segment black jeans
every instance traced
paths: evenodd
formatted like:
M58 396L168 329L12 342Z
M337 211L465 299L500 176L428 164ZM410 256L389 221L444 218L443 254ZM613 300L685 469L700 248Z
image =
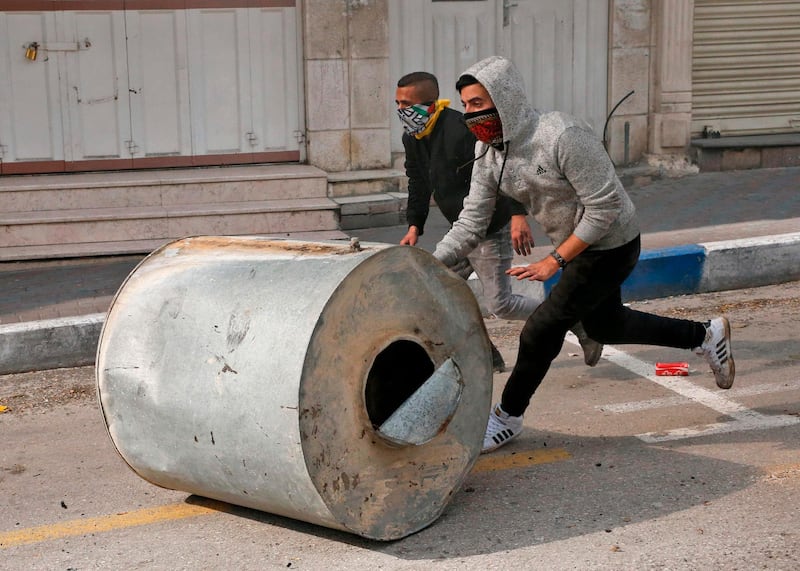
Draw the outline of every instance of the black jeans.
M602 251L584 251L567 265L549 295L527 320L520 335L517 361L504 389L501 403L504 410L514 416L521 416L529 404L531 398L546 374L552 362L561 350L566 333L578 320L582 323L589 337L602 344L639 344L691 349L701 345L705 336L705 326L699 322L664 317L633 310L622 305L621 286L636 265L640 251L640 237L618 248Z

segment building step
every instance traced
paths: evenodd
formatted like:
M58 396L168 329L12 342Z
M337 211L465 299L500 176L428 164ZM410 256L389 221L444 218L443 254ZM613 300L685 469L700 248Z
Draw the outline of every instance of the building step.
M340 227L344 230L390 226L405 224L408 195L402 192L389 192L375 194L332 198L340 207Z
M328 173L328 196L332 198L364 196L401 192L401 185L405 176L405 172L395 169L372 169L341 172Z
M404 172L396 169L380 169L332 173L311 166L294 164L230 166L202 168L7 176L0 178L0 260L15 260L147 253L167 241L194 235L249 235L300 236L310 233L331 238L347 237L343 230L404 224L407 201Z
M0 182L0 213L67 210L89 208L138 207L166 207L178 205L314 198L326 198L328 190L327 173L318 168L305 165L257 165L244 167L223 167L150 171L130 171L1 177Z
M65 241L86 242L97 242L177 237L185 235L210 234L220 235L249 233L256 234L338 229L338 203L325 198L281 200L180 205L165 207L129 207L8 213L0 215L0 231L4 238L4 246L57 244Z
M712 172L761 168L774 168L800 166L800 133L781 134L692 139L690 150L692 160L697 164L701 172Z
M191 235L218 235L323 236L329 239L346 237L339 227L339 204L328 198L328 173L311 165L283 164L65 174L10 176L0 177L0 260L14 260L146 253L168 241Z

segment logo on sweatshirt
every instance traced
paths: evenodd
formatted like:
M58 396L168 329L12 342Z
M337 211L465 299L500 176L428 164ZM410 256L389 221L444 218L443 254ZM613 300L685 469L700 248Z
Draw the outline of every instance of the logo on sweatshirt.
M536 175L540 176L546 173L547 171L540 165L537 166Z

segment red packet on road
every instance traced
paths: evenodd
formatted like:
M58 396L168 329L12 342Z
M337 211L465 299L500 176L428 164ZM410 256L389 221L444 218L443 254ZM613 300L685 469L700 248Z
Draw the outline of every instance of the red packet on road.
M655 364L655 372L656 376L688 376L688 362L680 362L662 363L660 362Z

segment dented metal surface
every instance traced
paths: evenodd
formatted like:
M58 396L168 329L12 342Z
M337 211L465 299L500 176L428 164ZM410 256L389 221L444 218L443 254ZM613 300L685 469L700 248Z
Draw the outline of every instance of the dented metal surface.
M154 252L131 273L113 300L101 334L96 367L99 399L109 433L120 454L137 474L155 484L383 540L397 539L431 524L440 514L479 454L484 426L474 419L487 416L491 394L491 363L488 340L479 308L468 286L421 249L364 243L357 249L348 243L292 241L257 237L198 237L176 241ZM386 425L405 426L382 435L378 427ZM425 393L439 403L431 407Z
M452 358L447 360L379 427L378 434L399 445L420 445L432 439L451 418L457 407L463 386L463 380L459 370Z

